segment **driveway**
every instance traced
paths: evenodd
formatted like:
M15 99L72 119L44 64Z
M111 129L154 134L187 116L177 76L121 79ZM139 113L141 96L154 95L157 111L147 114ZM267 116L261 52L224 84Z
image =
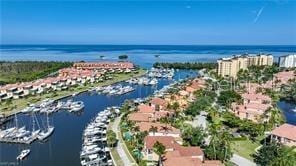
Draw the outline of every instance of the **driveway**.
M248 159L247 159L236 154L233 154L233 156L230 161L239 166L256 166L256 164Z

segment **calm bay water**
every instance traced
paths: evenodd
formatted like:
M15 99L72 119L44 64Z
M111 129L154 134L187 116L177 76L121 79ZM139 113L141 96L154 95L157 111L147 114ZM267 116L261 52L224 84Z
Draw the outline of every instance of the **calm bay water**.
M149 86L135 85L136 90L130 93L120 96L112 96L100 95L93 92L86 92L78 95L73 98L74 101L83 101L85 105L84 111L79 114L74 114L64 111L55 113L50 116L51 122L55 127L55 131L46 143L41 143L36 141L30 145L26 145L8 144L0 143L0 165L12 164L16 164L16 158L22 149L27 148L31 148L31 153L27 159L19 163L20 165L29 166L76 166L80 165L80 161L79 154L81 149L82 139L82 133L85 127L97 113L109 106L119 106L127 99L132 99L140 97L146 97L152 94L157 89L159 89L174 81L172 80L160 79L158 85L153 87ZM183 79L187 77L195 77L197 73L196 72L178 71L173 79ZM19 126L24 125L30 127L31 119L29 115L18 115ZM38 115L38 119L45 119L44 115ZM10 122L12 123L7 125L13 125L14 122ZM120 84L126 84L125 82ZM67 98L62 100L67 100Z
M156 61L165 62L179 62L198 61L205 62L209 61L213 62L220 58L230 56L235 54L250 53L266 53L273 54L276 62L278 56L296 52L296 46L223 46L218 46L182 45L171 46L167 45L0 45L0 60L42 60L46 61L50 60L59 61L78 61L82 60L86 61L117 60L119 55L126 54L129 56L129 60L143 67L148 68ZM160 55L157 59L154 55ZM99 58L104 55L103 59Z
M129 56L129 60L142 67L149 68L156 62L215 62L218 58L230 56L235 54L248 53L258 53L260 52L273 54L276 62L278 56L296 52L296 46L150 46L138 46L89 45L0 45L0 60L14 61L19 60L40 60L47 61L51 60L58 61L78 61L82 60L87 61L117 61L119 55L126 54ZM120 96L111 96L99 95L87 92L78 95L73 99L83 101L85 105L84 111L79 115L72 114L67 112L60 112L56 113L51 116L52 122L55 127L55 132L50 138L48 142L44 143L35 142L28 146L24 145L6 144L0 143L0 165L16 164L16 157L22 148L28 147L32 150L28 159L20 163L20 165L33 166L62 166L66 165L73 166L80 165L79 154L81 147L82 140L81 139L83 130L88 122L99 112L109 106L119 105L123 103L125 99L130 99L148 96L152 94L154 90L158 89L171 82L168 80L160 80L157 87L136 86L136 91ZM296 105L282 101L278 105L283 111L288 122L292 124L296 124L296 117L295 113L291 111ZM181 71L176 74L175 79L180 79L185 78L188 74L192 76L196 74L188 71ZM20 115L19 119L20 123L29 125L30 121L30 117L26 115ZM100 57L101 55L105 57L102 60ZM161 55L157 59L155 55ZM45 118L40 115L39 118Z
M287 122L288 123L296 125L296 112L293 111L293 109L296 109L296 103L294 103L286 101L281 101L278 103L278 107L282 110Z

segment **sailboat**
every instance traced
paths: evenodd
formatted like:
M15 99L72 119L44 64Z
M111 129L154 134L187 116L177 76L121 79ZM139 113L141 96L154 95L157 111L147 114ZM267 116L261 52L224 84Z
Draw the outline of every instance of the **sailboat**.
M44 140L50 136L54 131L54 127L49 125L49 118L47 113L47 129L45 131L41 131L38 135L38 137L37 135L38 140Z
M31 136L33 139L37 138L38 134L40 133L40 129L36 130L35 129L35 118L37 123L37 124L39 127L40 128L39 124L38 123L37 119L33 111L32 113L32 131Z

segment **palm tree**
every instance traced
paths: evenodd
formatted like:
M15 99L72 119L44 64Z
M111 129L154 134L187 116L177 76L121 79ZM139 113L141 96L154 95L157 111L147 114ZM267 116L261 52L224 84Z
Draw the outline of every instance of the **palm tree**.
M155 126L151 126L151 129L150 127L149 132L153 132L153 136L154 135L156 134L154 133L158 131L158 128Z
M107 133L107 142L108 146L113 147L114 147L115 143L117 142L116 135L112 130L108 130Z
M167 133L168 133L169 130L171 130L171 128L167 126L161 126L162 130L164 130L166 134Z
M211 144L213 149L214 155L214 159L216 160L217 158L216 149L217 151L219 139L218 132L218 126L214 124L213 124L211 125L210 126L210 131L211 135L210 146Z
M231 136L228 132L224 131L223 132L221 137L221 141L224 148L224 156L223 161L227 161L230 157L232 155L231 150L231 138L232 138Z
M273 107L274 108L271 108L266 112L270 115L269 120L270 121L268 121L271 128L272 129L281 124L284 123L284 118L281 111L277 108Z
M292 148L281 146L280 151L279 149L279 154L271 163L271 165L275 166L279 165L280 166L292 166L296 165L296 154L293 148Z
M133 128L135 126L135 122L133 121L127 120L127 125L129 129Z
M161 162L162 156L165 152L166 149L164 145L161 143L157 141L156 142L153 146L153 150L159 157L159 165L162 165L160 164Z
M134 132L137 133L141 130L140 129L139 126L135 126L133 129Z

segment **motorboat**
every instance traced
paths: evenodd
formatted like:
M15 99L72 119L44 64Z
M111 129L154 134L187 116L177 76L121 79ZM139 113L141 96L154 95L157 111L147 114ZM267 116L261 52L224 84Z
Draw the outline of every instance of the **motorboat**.
M48 106L52 104L53 104L54 100L50 99L44 99L40 105L40 107L44 107L43 108Z
M81 101L76 101L78 102L74 102L70 105L70 109L69 112L74 112L81 111L84 107L84 103Z
M20 111L23 113L29 113L33 111L34 107L30 106L27 107Z
M157 79L153 78L155 79L153 79L148 83L151 85L156 85L158 83Z
M18 155L16 159L18 160L22 160L27 157L30 153L30 149L24 149L26 150L22 150L20 154Z

